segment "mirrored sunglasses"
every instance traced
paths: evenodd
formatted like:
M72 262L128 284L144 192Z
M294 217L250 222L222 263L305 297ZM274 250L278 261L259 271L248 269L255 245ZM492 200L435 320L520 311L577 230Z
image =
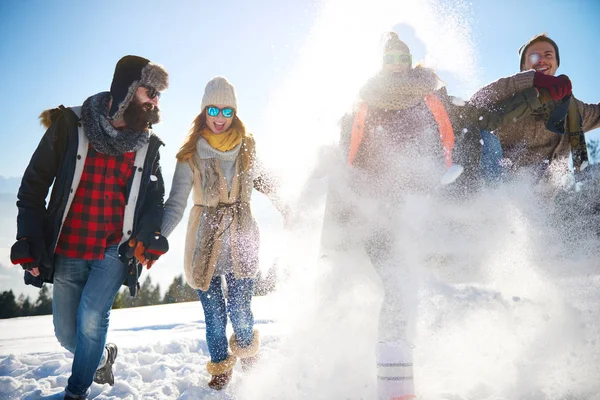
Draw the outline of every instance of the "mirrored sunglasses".
M234 109L230 107L226 107L221 109L217 107L213 106L208 106L207 108L207 112L209 116L213 117L217 117L220 112L226 118L231 118L233 117Z
M160 98L161 94L157 89L149 86L143 85L140 86L145 87L143 88L147 89L147 95L150 99L159 98Z
M383 62L386 64L395 64L408 63L412 63L412 54L403 53L401 54L385 54L383 58Z

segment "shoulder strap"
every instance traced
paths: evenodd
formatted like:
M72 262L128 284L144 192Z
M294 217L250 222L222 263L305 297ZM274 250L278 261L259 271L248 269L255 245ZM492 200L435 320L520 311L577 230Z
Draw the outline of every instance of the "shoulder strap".
M572 156L574 170L577 172L581 172L587 167L588 161L588 152L582 125L582 118L575 99L572 95L568 101L567 125Z
M444 158L447 169L452 166L452 153L455 141L454 132L447 112L442 102L433 92L425 96L425 102L437 123L444 153Z
M350 141L350 146L347 161L348 165L352 165L364 136L364 132L366 115L368 110L368 104L363 102L358 105L358 109L354 119Z

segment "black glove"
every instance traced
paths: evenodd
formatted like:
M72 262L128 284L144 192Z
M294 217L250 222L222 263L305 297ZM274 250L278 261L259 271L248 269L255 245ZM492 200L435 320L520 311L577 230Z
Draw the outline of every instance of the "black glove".
M42 266L49 266L50 262L46 254L43 239L36 240L24 239L23 238L12 244L10 257L13 264L20 264L25 271L24 276L24 280L25 284L35 286L39 288L43 286L44 280L43 276L44 270L40 268L40 276L34 276L28 272L34 268L38 268Z
M148 270L159 257L168 251L169 247L166 237L157 232L151 235L146 241L148 244L147 246L143 241L132 238L119 247L119 257L123 262L128 263L134 258L141 264L146 264Z
M15 242L11 248L11 262L14 264L21 264L24 270L30 270L37 267L43 266L47 267L51 265L51 261L47 255L43 239L34 237L32 238L22 238Z
M10 255L11 261L14 265L20 264L24 270L30 270L39 266L36 260L31 253L29 244L26 239L20 239L13 244Z
M157 260L161 256L169 250L169 246L168 241L166 237L159 233L154 233L150 238L144 252L146 259L153 261Z

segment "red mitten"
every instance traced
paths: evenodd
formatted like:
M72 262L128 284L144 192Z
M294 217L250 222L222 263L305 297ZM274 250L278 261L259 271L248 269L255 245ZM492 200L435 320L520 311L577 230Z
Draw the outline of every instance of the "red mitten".
M534 78L533 82L535 87L539 89L547 89L553 101L558 101L571 94L572 92L572 85L570 79L565 75L560 75L556 77L544 74L540 72L536 72Z

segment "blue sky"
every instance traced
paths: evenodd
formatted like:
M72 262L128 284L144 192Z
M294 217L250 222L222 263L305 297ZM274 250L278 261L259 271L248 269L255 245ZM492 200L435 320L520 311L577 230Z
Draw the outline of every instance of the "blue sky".
M242 109L239 113L259 137L270 93L285 80L287 71L291 70L323 4L312 0L288 0L284 2L231 0L225 3L214 1L114 1L94 2L42 0L6 0L0 3L0 57L0 82L4 95L0 97L3 126L3 144L0 159L0 176L21 176L42 132L36 118L43 109L59 105L79 105L91 94L108 89L116 61L125 54L138 54L164 65L170 73L171 85L162 102L164 123L156 127L159 134L167 142L166 155L174 154L198 109L205 83L214 75L225 75L235 84ZM600 3L590 0L530 2L474 1L470 7L459 1L441 1L448 8L465 7L465 23L469 25L477 65L474 70L476 82L482 84L516 72L518 67L517 50L523 42L539 32L547 32L559 44L562 62L559 72L571 76L576 97L588 102L598 102L600 85L594 51L600 38ZM412 49L416 60L423 59L428 47L415 36L410 22L395 26ZM464 97L472 94L443 69L439 73L448 84L450 92ZM301 118L305 110L290 110L291 119ZM348 63L361 54L348 54ZM391 28L388 22L381 30ZM165 170L173 170L166 162Z
M170 88L161 98L163 122L154 128L167 145L161 152L163 169L169 187L175 164L174 157L199 109L205 83L215 75L224 75L236 86L240 116L268 152L281 154L285 157L299 157L323 134L336 135L334 123L343 114L339 102L351 103L356 90L378 63L373 38L385 30L396 29L411 49L415 61L421 60L436 69L452 94L468 98L478 86L518 72L518 48L535 34L546 32L559 44L561 59L559 71L571 77L576 97L591 104L600 101L600 80L596 58L600 33L600 2L588 0L525 2L515 0L493 1L432 0L425 2L390 0L305 0L209 1L107 0L103 1L5 0L0 2L0 83L3 90L0 107L3 124L0 157L0 177L20 177L44 131L36 119L42 110L59 105L79 105L90 95L109 89L115 64L125 54L141 55L165 66L170 74ZM0 248L10 248L13 234L7 236ZM5 284L0 278L0 292Z

